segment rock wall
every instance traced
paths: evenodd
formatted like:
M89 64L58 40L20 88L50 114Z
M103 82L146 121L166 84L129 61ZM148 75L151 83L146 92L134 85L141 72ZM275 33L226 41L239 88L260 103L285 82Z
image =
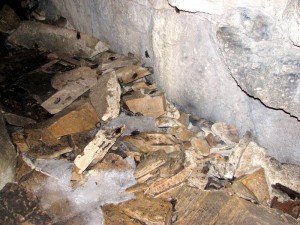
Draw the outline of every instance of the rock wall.
M257 139L259 144L268 149L268 154L283 162L300 164L300 121L300 89L299 85L300 67L300 55L299 51L300 39L299 19L300 11L300 3L296 0L247 1L243 0L217 1L158 0L52 0L53 4L60 12L78 30L100 38L110 43L112 50L124 53L132 52L137 55L148 65L154 67L156 81L167 94L168 98L180 106L182 110L195 113L204 118L214 121L224 121L238 126L241 136L247 130L251 131Z

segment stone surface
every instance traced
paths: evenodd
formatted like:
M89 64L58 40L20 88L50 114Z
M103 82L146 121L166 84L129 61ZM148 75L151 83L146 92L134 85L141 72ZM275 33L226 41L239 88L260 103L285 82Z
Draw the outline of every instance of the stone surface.
M97 173L100 171L115 170L123 171L132 169L132 168L125 159L124 159L120 156L116 154L111 153L107 153L101 162L100 162L93 166L93 167L90 172L93 173L94 170L96 174Z
M187 112L197 113L201 117L211 121L224 121L229 124L235 124L242 135L250 129L259 144L268 149L267 154L276 158L283 162L299 164L300 160L298 156L300 145L298 138L300 134L300 126L298 121L282 111L266 107L258 100L251 98L244 93L230 74L219 47L223 48L219 43L216 34L218 27L228 26L229 22L237 21L236 27L246 26L246 28L257 27L256 32L246 31L245 36L248 32L253 35L266 33L279 47L275 47L273 52L277 49L285 50L285 45L292 46L287 37L284 41L282 37L274 36L266 30L267 26L259 26L259 20L254 17L250 17L248 22L242 17L228 21L223 14L231 15L238 11L253 12L261 13L261 18L272 18L268 21L268 28L276 27L283 30L295 43L299 34L297 26L298 10L297 1L264 1L260 0L252 1L203 1L199 2L178 0L160 1L147 0L140 2L133 0L119 1L110 1L99 0L92 3L81 0L71 3L66 1L52 0L61 13L80 31L85 32L109 41L113 50L126 54L131 51L144 62L154 68L155 78L159 85L166 93L170 101L174 102ZM267 55L265 59L260 57L262 65L271 66L270 61L272 57ZM293 59L288 67L286 63L277 61L278 65L286 66L292 70ZM233 41L235 37L241 42L240 36L227 37ZM250 63L253 54L248 56L245 52L242 57L249 57ZM168 2L182 11L176 12L174 7L169 6ZM198 11L204 13L189 13L184 10ZM270 78L263 81L270 83L275 79ZM255 46L247 45L252 53ZM270 54L269 47L264 49L266 54ZM246 58L235 58L240 62ZM100 19L104 23L94 23ZM149 58L144 54L147 49ZM253 45L265 42L259 41ZM246 24L237 24L245 21ZM139 18L142 13L144 18ZM257 77L261 80L260 73ZM253 21L257 21L256 25Z
M25 189L14 183L7 183L5 187L0 191L0 220L1 224L35 224L48 225L52 224L51 218L42 209L38 202L37 198L34 194L27 191Z
M109 71L113 69L123 68L124 67L128 66L132 66L139 63L138 62L137 59L133 58L130 58L120 54L116 53L114 53L106 52L102 54L99 60L99 69L103 71Z
M240 164L240 160L245 150L252 138L250 132L247 132L244 136L239 142L232 150L232 152L229 156L228 165L227 165L225 177L229 179L232 179L239 164Z
M201 140L195 137L192 137L191 140L191 144L193 149L199 152L199 154L205 156L209 155L210 151L210 148L206 140Z
M37 45L42 48L55 52L68 54L72 56L76 56L85 58L89 58L107 50L108 50L108 45L105 43L100 41L96 38L87 35L81 32L79 40L76 38L77 32L74 30L69 30L65 28L61 28L42 23L31 21L27 21L21 23L17 30L9 37L9 41L17 45L20 45L29 48L33 48Z
M73 172L80 174L82 174L90 164L94 164L102 160L108 151L115 142L117 138L121 135L124 129L124 127L119 127L121 128L106 130L99 130L95 136L95 137L84 149L83 154L77 156L74 161L75 168L73 168Z
M185 160L185 156L184 152L180 151L176 151L168 154L168 158L169 158L167 162L159 168L159 173L160 177L165 178L171 177L179 172L184 169L184 165L183 165Z
M9 113L5 113L4 116L6 122L11 125L18 126L24 126L29 124L36 123L36 121L30 118L25 117L17 115L18 114Z
M143 153L147 153L160 150L163 150L168 153L168 152L179 151L180 149L179 141L172 135L167 133L155 133L151 132L147 133L143 132L133 136L125 136L122 140L123 142L127 144L131 147L136 151Z
M237 128L233 125L229 125L225 123L216 123L212 125L211 129L214 134L220 137L222 141L223 141L227 144L234 144L238 143L239 139L239 136Z
M121 210L127 215L132 218L134 218L146 224L153 225L170 225L171 223L171 218L172 204L168 202L166 202L160 199L152 199L148 198L141 194L137 194L136 199L131 200L120 204Z
M176 224L198 224L200 220L202 224L233 224L231 225L245 224L249 225L256 224L261 224L265 225L272 224L297 224L297 221L289 218L287 219L284 215L280 215L277 211L253 204L236 196L231 196L230 194L223 191L201 191L197 189L188 187L183 187L180 191L177 197L177 202L175 208L177 217Z
M93 86L94 86L97 81L97 76L96 71L91 69L88 67L80 67L80 68L67 72L67 75L62 75L62 80L58 84L58 78L56 78L54 86L59 90L40 105L44 108L51 114L55 114L61 111L68 106L73 102L80 96L88 90ZM68 79L68 77L72 77L72 79ZM52 84L53 86L53 81Z
M139 66L133 65L132 65L116 70L116 74L118 78L122 82L126 84L134 81L144 77L151 74L149 70L147 68Z
M0 113L0 134L1 132L0 139L1 150L0 159L0 178L1 176L0 183L0 189L2 189L7 182L11 182L14 181L15 174L16 156L16 152L14 147L11 142L5 126L4 118L2 113Z
M37 132L38 136L42 135L42 141L48 137L49 139L51 136L56 138L67 135L89 130L90 129L95 127L100 121L92 105L88 101L84 100L79 101L75 102L64 110L54 116L48 120L35 125L32 125L25 128L25 133L29 134L30 133ZM53 137L50 141L52 142Z
M97 84L91 89L90 94L90 99L91 103L95 109L99 118L104 121L110 120L117 117L119 115L120 111L120 106L119 102L120 102L121 89L119 84L117 80L116 74L113 72L108 73L102 74L98 80Z
M97 71L89 68L90 67L79 67L79 68L69 71L62 73L58 73L54 75L51 79L51 83L52 87L58 90L60 90L62 89L69 84L74 82L79 81L85 80L88 86L91 87L93 82L96 83L97 77Z
M154 91L154 93L150 95L146 95L144 94L140 91L136 91L130 95L127 95L123 97L128 109L134 113L140 113L145 116L158 117L162 115L166 112L166 103L165 96L163 93Z
M104 224L110 225L117 224L136 225L140 225L141 223L123 213L121 210L122 208L116 205L110 204L108 205L102 206L101 209L103 214L104 220Z
M159 116L161 117L156 118L156 123L155 121L156 126L161 128L168 127L166 128L174 127L178 127L183 125L176 119L168 117L163 116Z
M224 57L227 65L230 70L233 77L244 91L251 96L260 99L263 103L272 108L281 109L298 118L300 117L299 88L299 68L298 64L300 59L298 48L288 41L285 36L281 34L280 28L274 23L269 15L259 10L247 8L237 8L226 15L225 22L228 24L218 27L217 36Z
M270 205L271 208L275 208L280 210L292 216L297 219L299 217L300 213L300 201L294 201L290 200L283 202L279 202L277 197L274 197L271 202Z
M269 186L277 183L281 184L295 191L300 192L300 171L299 166L294 165L290 164L282 164L278 161L272 158L266 156L266 150L258 145L254 142L250 142L244 152L241 158L237 169L234 176L238 177L244 174L249 173L261 167L264 168L267 179ZM287 173L290 176L286 176Z
M163 150L159 150L159 151L152 152L148 154L147 155L144 160L141 161L137 167L134 173L135 178L137 179L142 177L150 173L155 170L162 165L166 163L168 159L167 155Z
M254 194L259 202L260 203L266 206L268 206L270 199L269 189L268 184L266 180L264 169L261 168L253 173L239 179L239 183L240 182L249 190Z
M152 197L167 191L181 184L188 178L192 171L193 170L189 167L184 168L184 169L173 176L169 178L165 178L152 183L145 191L145 195L146 194Z

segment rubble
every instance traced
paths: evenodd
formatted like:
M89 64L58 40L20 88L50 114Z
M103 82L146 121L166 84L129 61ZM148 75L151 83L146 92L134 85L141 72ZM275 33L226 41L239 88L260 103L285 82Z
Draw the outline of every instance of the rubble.
M104 220L104 224L112 224L110 225L117 224L136 225L140 225L141 223L136 219L132 219L134 218L127 216L123 211L122 213L121 207L117 205L110 204L102 207L101 208L103 214Z
M180 142L172 135L167 133L156 133L148 132L150 133L143 132L136 135L127 136L123 137L122 142L126 143L127 144L135 151L143 153L147 153L160 150L163 150L168 153L171 152L175 151L179 151L181 150L180 146Z
M279 202L277 197L274 197L271 202L270 205L271 208L274 208L286 213L292 216L297 219L299 217L300 213L300 201L294 201L290 200L283 202Z
M234 148L232 151L232 152L229 157L227 169L226 167L226 173L224 176L229 179L232 179L235 173L237 168L240 163L240 160L245 150L252 138L250 132L247 132L244 136Z
M239 142L239 135L236 127L232 125L229 125L225 123L216 123L212 125L211 129L214 134L218 136L227 144L234 144Z
M241 224L281 224L297 224L297 221L284 215L282 215L271 209L256 205L235 196L230 195L230 193L223 191L202 191L195 188L186 187L182 187L178 193L176 207L175 205L177 219L175 224L198 224L199 220L203 224L230 224L234 225Z
M264 170L265 169L261 168L251 174L243 176L236 181L234 182L239 182L246 187L249 191L253 193L253 194L256 198L260 204L267 205L269 204L270 199L269 188L266 179L265 175Z
M4 188L0 192L0 224L35 224L48 225L52 224L51 218L47 214L41 207L38 202L37 198L31 193L25 190L25 189L14 183L7 183Z
M114 69L120 68L132 65L136 65L138 64L138 60L133 57L126 57L126 56L115 53L110 52L106 52L102 54L99 60L99 69L102 71L110 71Z
M16 31L9 36L8 41L14 44L23 46L27 48L35 48L35 44L36 45L41 48L44 48L50 51L55 52L62 53L74 56L85 58L90 58L102 52L107 51L109 47L107 43L102 42L95 38L83 33L80 33L80 39L76 38L77 34L76 30L71 30L33 21L23 21Z
M90 99L91 103L95 110L99 118L104 121L110 120L115 118L119 115L120 111L120 103L121 89L114 72L109 72L111 73L105 73L101 75L94 87L91 88L90 93Z
M300 192L300 173L299 166L290 164L282 164L276 160L266 156L265 148L260 147L254 142L250 142L244 152L240 160L239 165L235 173L236 178L241 176L257 169L261 167L264 168L265 172L269 185L278 183L283 185L295 191ZM286 175L289 174L289 176ZM271 194L272 197L272 193Z
M166 113L166 101L164 93L158 91L154 91L149 95L144 94L141 90L132 93L123 97L125 103L130 111L134 113L140 113L145 116L158 117Z
M84 148L84 151L82 155L78 155L75 159L74 162L75 168L73 169L73 173L82 174L90 164L94 164L102 160L110 148L115 142L117 138L121 135L124 129L124 127L119 127L119 128L111 130L99 130L96 135L94 139ZM75 176L72 178L76 180Z
M300 175L298 166L283 164L267 156L266 151L254 142L249 131L240 139L236 126L221 122L213 123L194 115L179 111L171 102L167 101L165 94L145 78L153 72L151 68L143 66L131 52L126 56L106 50L108 45L78 32L29 21L22 23L15 33L11 34L10 41L29 47L36 41L38 51L43 52L42 47L54 53L44 53L44 60L27 70L19 69L20 75L6 83L0 81L7 93L0 100L8 109L1 117L1 133L6 134L3 117L8 124L10 134L18 155L16 167L14 166L16 154L8 140L8 134L1 137L5 147L3 151L12 150L8 158L4 153L1 166L15 168L17 171L10 170L4 171L12 174L9 181L16 179L17 185L16 192L25 189L36 194L42 207L51 218L54 224L101 224L103 213L104 224L199 224L245 224L298 224L294 218L299 218ZM25 98L26 106L16 98L9 98L13 90ZM27 29L32 27L42 29L29 33ZM33 214L32 219L40 219L39 215ZM32 38L47 36L46 40ZM58 39L58 35L63 35L62 39L65 43ZM280 210L269 209L269 205ZM39 209L28 207L28 211ZM21 41L21 33L25 37Z
M37 124L25 127L25 133L29 135L34 132L39 133L44 143L45 143L46 136L51 136L57 138L67 135L76 133L88 130L95 127L100 121L97 115L93 106L88 101L84 100L80 100L75 102L64 110L54 116L48 120ZM51 140L49 144L53 144Z
M170 225L171 223L172 204L168 202L163 201L163 200L158 198L154 199L146 197L142 194L136 194L136 199L131 200L120 204L121 210L122 211L128 216L142 222L142 223L152 225Z
M127 66L116 70L116 75L119 80L123 83L127 84L134 81L144 77L151 74L149 70L147 68L135 65L129 65Z
M52 84L54 88L58 89L58 91L40 105L47 110L50 114L55 114L61 111L68 106L73 102L80 96L88 90L93 86L94 86L97 81L97 75L96 71L91 69L88 67L80 67L80 68L70 71L60 75L60 77L56 76L54 80L52 80Z
M25 117L17 115L18 114L9 113L5 113L4 115L5 121L9 124L14 126L18 126L23 127L30 124L36 123L36 121L30 118Z
M148 153L148 154L145 158L137 167L134 173L135 178L137 179L142 177L157 169L159 167L167 162L168 158L166 153L162 150L159 150L154 152Z

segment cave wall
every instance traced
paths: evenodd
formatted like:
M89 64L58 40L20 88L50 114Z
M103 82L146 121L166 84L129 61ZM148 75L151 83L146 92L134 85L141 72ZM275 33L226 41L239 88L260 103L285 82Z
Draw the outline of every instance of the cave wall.
M148 65L154 67L154 76L160 87L167 93L167 97L187 112L193 112L206 119L214 121L224 121L238 126L241 136L249 129L256 138L259 144L268 149L268 154L283 162L300 164L300 121L300 89L299 84L300 54L299 4L297 0L272 0L268 1L258 0L248 2L244 0L216 1L205 0L199 1L183 0L51 0L53 4L59 11L77 30L90 34L108 42L113 50L126 54L130 52L135 54ZM145 57L145 51L149 54L150 58Z

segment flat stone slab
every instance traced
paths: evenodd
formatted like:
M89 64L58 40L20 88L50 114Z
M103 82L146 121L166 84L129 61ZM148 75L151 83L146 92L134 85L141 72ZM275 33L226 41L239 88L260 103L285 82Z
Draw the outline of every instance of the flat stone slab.
M273 224L280 225L285 225L287 224L294 225L298 224L296 220L287 215L284 215L275 210L257 205L224 191L201 191L201 190L184 186L179 192L178 196L176 197L177 203L175 207L177 218L176 225L197 224L201 221L201 224L207 224L222 225L226 224L235 225L241 225L239 224L250 225L256 224L265 225Z
M93 70L88 67L81 67L71 71L69 71L64 74L60 74L60 76L55 76L52 82L53 87L59 90L40 105L51 114L55 114L61 111L68 106L84 93L97 83L97 75L96 70Z
M22 188L18 184L12 183L7 183L5 187L0 191L0 223L3 224L33 224L48 225L52 224L51 219L41 208L38 203L37 198L31 193Z

